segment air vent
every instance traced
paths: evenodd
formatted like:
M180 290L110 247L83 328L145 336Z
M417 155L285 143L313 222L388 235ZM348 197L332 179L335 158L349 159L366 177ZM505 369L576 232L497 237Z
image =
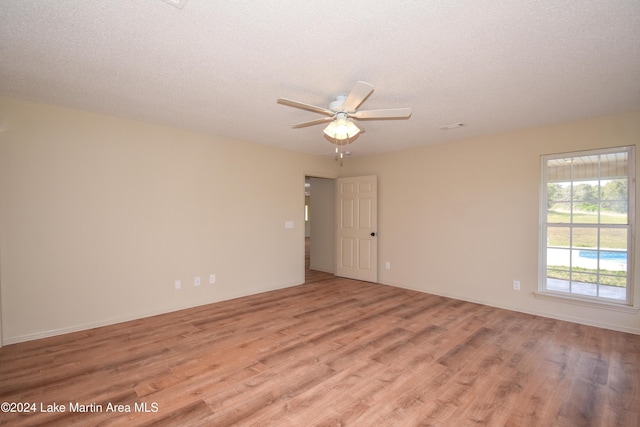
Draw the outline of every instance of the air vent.
M463 123L453 123L455 124L451 124L440 127L441 130L449 130L459 128L465 126L465 124Z
M164 2L173 6L179 9L183 9L186 4L188 0L163 0Z

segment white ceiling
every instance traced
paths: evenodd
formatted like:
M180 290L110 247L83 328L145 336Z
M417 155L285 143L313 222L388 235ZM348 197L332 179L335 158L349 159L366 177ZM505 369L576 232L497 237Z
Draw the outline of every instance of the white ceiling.
M366 130L349 147L354 157L640 109L640 0L397 0L314 1L270 0L189 0L181 10L159 0L17 0L0 2L0 94L173 126L317 154L331 154L334 148L323 136L322 125L292 130L291 125L325 116L275 103L281 96L324 107L339 94L346 94L358 79L375 85L375 91L360 108L367 109L412 107L411 119L357 122ZM439 127L458 122L466 123L462 128L443 131Z

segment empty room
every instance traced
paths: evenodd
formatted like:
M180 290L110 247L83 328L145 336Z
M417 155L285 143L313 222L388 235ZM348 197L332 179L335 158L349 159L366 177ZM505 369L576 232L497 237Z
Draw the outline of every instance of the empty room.
M0 425L365 426L640 426L640 249L636 215L640 130L640 5L637 1L480 1L230 2L195 0L59 1L21 0L0 5Z

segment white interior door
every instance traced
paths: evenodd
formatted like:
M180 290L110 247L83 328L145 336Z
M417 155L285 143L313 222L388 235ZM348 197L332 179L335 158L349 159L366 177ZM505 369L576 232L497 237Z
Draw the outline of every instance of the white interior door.
M341 178L337 180L336 197L336 219L337 227L336 250L336 275L338 276L373 282L377 282L377 176L363 176L361 177Z

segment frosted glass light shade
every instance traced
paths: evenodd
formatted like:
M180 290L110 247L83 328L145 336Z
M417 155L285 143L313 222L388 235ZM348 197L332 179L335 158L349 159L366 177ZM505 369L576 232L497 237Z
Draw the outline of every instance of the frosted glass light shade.
M360 130L351 120L345 119L340 118L333 121L324 129L324 133L330 137L335 139L342 140L353 137L358 134Z

